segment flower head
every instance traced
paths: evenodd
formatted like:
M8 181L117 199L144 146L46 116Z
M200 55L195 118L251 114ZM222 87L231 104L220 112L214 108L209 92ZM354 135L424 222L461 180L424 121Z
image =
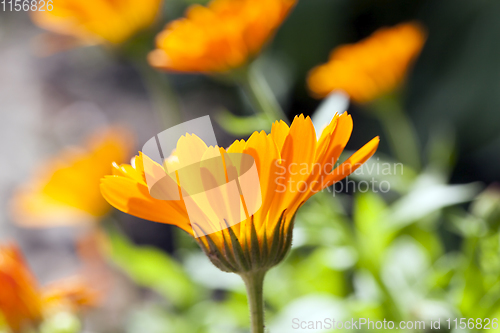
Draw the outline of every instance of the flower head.
M414 22L400 24L391 28L379 29L367 38L357 43L340 46L333 50L327 63L312 69L308 78L308 85L310 90L315 97L321 98L325 97L333 91L338 89L343 90L354 100L361 103L368 102L395 89L404 79L408 69L420 52L426 39L423 29L420 25Z
M377 136L343 163L334 168L342 151L350 138L352 127L352 117L345 113L340 116L335 116L331 123L324 129L318 141L310 117L297 116L290 127L282 121L274 123L270 135L263 132L256 132L247 140L236 141L228 148L208 147L197 137L188 135L179 139L175 153L166 163L173 163L191 154L212 155L215 150L223 154L246 154L253 157L256 165L260 185L261 203L260 207L254 214L248 214L242 222L224 227L212 232L200 229L201 221L197 219L200 215L188 214L186 206L187 200L184 196L177 200L159 200L152 197L148 190L147 177L146 173L151 172L151 161L148 156L141 154L135 158L134 165L114 165L113 174L102 179L101 187L102 193L108 202L118 209L135 216L153 221L175 225L194 236L213 263L221 270L240 273L258 270L265 270L279 263L284 257L291 245L293 219L298 208L315 193L347 176L355 170L376 152L379 140ZM216 194L208 199L213 206L222 205L224 210L224 202L229 199ZM225 157L223 169L227 177L230 169ZM228 224L225 218L220 221L209 221L214 225ZM213 190L213 184L204 181L204 186ZM248 208L252 203L246 203L245 213L253 210ZM162 165L156 164L156 170L162 169ZM183 190L179 184L179 192Z
M36 280L27 266L25 261L17 246L11 245L7 246L0 246L0 312L13 332L19 332L23 329L36 326L42 317L42 301L38 289Z
M109 43L112 44L119 44L124 42L137 32L150 26L153 22L162 4L162 0L121 1L111 0L53 0L52 7L44 11L39 10L33 11L32 18L35 24L47 30L63 35L74 37L83 42L93 44Z
M102 197L99 190L99 180L109 171L109 164L115 161L124 161L130 146L129 133L123 129L115 128L110 128L92 135L84 148L72 148L66 149L40 167L36 176L30 180L16 192L13 199L12 212L15 221L23 226L38 227L73 224L84 222L93 221L107 213L110 207Z
M39 288L38 284L19 249L16 245L0 245L0 314L4 317L9 328L15 333L34 328L42 321L45 315L58 311L69 311L76 313L87 307L95 306L99 299L99 295L95 289L91 288L83 276L77 276L57 281L44 288Z
M256 55L270 38L286 17L297 0L213 0L208 6L194 5L188 9L185 17L169 23L164 30L157 37L157 48L149 56L150 64L157 68L170 71L215 73L225 72L233 68L240 67Z
M90 289L88 281L80 276L74 276L53 282L45 287L42 294L44 305L48 312L52 312L62 310L69 311L73 313L76 313L82 309L94 306L94 305L99 303L101 295L96 289Z

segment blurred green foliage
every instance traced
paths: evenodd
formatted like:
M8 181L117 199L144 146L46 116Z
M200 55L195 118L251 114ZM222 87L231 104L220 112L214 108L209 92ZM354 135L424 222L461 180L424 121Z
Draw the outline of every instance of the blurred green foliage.
M441 320L441 326L445 327L447 318L494 318L500 314L500 191L493 187L483 190L476 184L446 185L448 168L428 168L420 176L412 172L400 176L409 178L397 183L405 184L388 193L356 193L351 196L328 189L316 195L301 208L297 216L293 248L285 262L270 271L266 279L265 294L269 332L292 332L292 319L309 320L367 318L372 320L419 321ZM153 248L136 247L116 231L111 236L114 261L139 285L150 288L164 297L165 302L154 303L135 309L129 318L128 332L247 332L248 316L244 286L238 279L213 267L196 246L181 247L173 257ZM306 332L328 332L328 330L309 330ZM479 329L463 330L473 333ZM183 243L190 240L183 236Z

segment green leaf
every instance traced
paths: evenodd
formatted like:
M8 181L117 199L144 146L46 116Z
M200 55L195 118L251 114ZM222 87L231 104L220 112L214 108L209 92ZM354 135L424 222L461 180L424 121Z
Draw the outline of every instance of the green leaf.
M149 304L143 307L134 309L132 313L126 318L125 332L128 333L144 333L142 332L155 333L186 332L199 333L206 332L202 328L203 317L198 317L196 321L188 315L190 315L189 310L179 315L165 311L165 309L157 305Z
M496 186L493 185L488 188L479 195L471 205L471 213L479 218L483 219L487 222L491 229L497 229L500 225L500 189Z
M410 235L425 248L431 257L435 260L441 257L444 253L444 247L436 229L430 228L422 228L422 226L418 224L413 224L404 230L403 232Z
M268 131L270 130L270 124L269 120L266 116L260 115L251 116L245 117L237 116L228 111L224 109L217 113L215 118L217 122L224 130L230 134L237 136L247 135L255 131L265 130Z
M380 265L380 261L385 250L394 236L394 229L388 224L387 213L387 206L381 197L371 191L364 193L360 193L355 196L354 211L354 220L357 232L358 240L358 244L360 252L360 261L361 265L366 267L372 271L377 270Z
M165 253L152 247L140 247L133 244L121 234L116 231L112 231L109 236L112 250L112 259L119 267L129 275L131 279L139 285L150 288L156 291L177 307L183 307L191 305L197 300L199 293L198 286L191 281L181 264Z
M387 207L383 199L374 193L370 192L360 193L355 197L354 212L354 221L359 232L370 235L372 233L379 234L381 230L385 226L384 217Z
M438 176L430 174L421 174L410 192L392 205L391 214L390 218L395 228L402 228L446 207L470 201L480 192L482 186L478 183L473 183L457 185L446 185Z

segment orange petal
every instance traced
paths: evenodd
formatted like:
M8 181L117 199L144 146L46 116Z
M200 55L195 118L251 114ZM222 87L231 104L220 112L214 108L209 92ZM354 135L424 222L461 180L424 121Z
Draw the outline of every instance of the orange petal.
M280 154L274 140L264 132L262 132L253 134L249 139L243 152L254 157L258 172L262 196L262 206L256 215L258 218L254 221L258 224L257 229L258 230L261 223L263 223L275 196L277 192L277 182L276 178L279 177L279 164Z
M278 183L281 190L275 197L272 204L270 216L274 217L276 220L283 210L288 209L292 211L297 205L296 199L300 197L303 193L303 188L307 186L306 182L313 167L316 150L316 134L311 119L300 115L295 118L291 126L281 152L281 163L280 168L286 172Z
M378 147L380 140L378 136L370 141L357 151L343 163L335 169L332 172L326 180L326 184L323 184L323 187L329 186L338 181L348 176L360 167L364 163L374 154Z
M117 176L106 176L101 181L101 192L103 196L111 205L119 210L134 216L151 221L175 225L189 233L192 234L192 230L190 226L186 209L182 201L168 200L158 200L151 197L146 185L132 181L133 180Z
M38 323L42 316L42 312L41 301L37 283L31 271L27 265L18 247L14 245L9 245L5 246L0 246L0 284L1 288L0 297L0 310L8 325L14 332L20 332L22 328L31 325Z
M328 147L325 152L321 164L330 163L335 164L348 142L350 138L353 128L353 123L351 115L346 112L338 117L337 124L331 137Z

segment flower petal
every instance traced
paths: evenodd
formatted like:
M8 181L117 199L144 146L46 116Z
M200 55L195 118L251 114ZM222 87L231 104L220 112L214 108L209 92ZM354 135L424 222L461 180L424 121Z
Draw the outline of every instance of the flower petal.
M281 188L280 193L274 197L270 215L276 221L278 217L286 208L293 212L299 203L295 201L305 192L303 190L307 185L306 181L313 167L316 150L316 136L314 127L310 118L300 115L294 119L287 137L284 143L281 153L281 162L280 169L284 170L285 174L279 178L278 186Z
M278 149L281 152L282 149L285 141L289 133L290 128L289 127L284 121L280 120L273 123L271 131L271 136L275 142Z
M183 201L169 200L159 200L155 199L149 194L147 186L124 177L114 176L106 176L101 181L101 192L104 198L114 207L124 212L137 217L151 221L175 225L189 233L192 234L192 230L186 209Z
M348 176L360 167L364 163L374 154L378 147L380 140L378 136L370 141L357 151L350 157L344 162L335 169L332 172L326 180L326 185L322 186L324 187L329 186L338 181Z

